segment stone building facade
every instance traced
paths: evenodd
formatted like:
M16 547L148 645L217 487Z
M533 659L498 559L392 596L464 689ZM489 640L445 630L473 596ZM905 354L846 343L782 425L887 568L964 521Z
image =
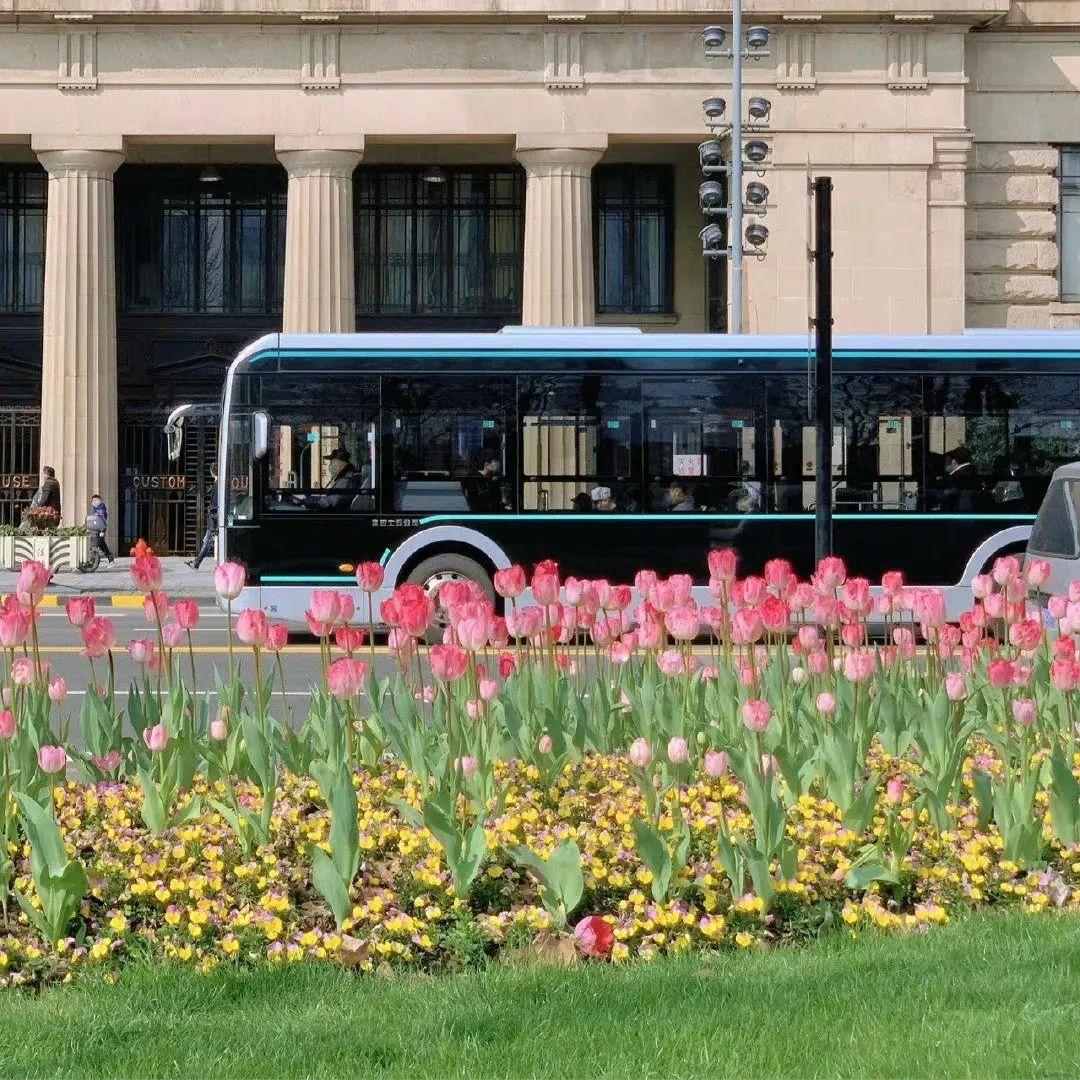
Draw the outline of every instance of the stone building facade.
M696 0L153 0L0 0L0 409L0 472L13 513L39 460L58 467L71 521L95 489L124 505L121 539L158 529L166 549L190 547L201 502L201 472L175 481L156 444L162 410L179 400L215 398L226 360L240 343L264 329L303 331L628 323L692 332L725 327L723 271L700 257L696 143L704 137L701 98L730 92L730 64L705 59L697 32L706 22L724 22L728 6ZM748 265L744 325L751 332L804 331L808 318L809 179L833 175L838 331L941 333L972 327L1044 327L1080 325L1080 0L746 0L746 21L770 27L770 57L747 68L748 90L771 98L767 256Z

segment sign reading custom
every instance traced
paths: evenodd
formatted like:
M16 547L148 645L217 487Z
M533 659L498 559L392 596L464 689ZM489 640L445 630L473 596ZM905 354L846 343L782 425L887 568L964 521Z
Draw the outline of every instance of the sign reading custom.
M131 486L137 490L168 490L177 491L186 490L188 483L188 478L184 475L169 474L155 475L134 474L131 478Z

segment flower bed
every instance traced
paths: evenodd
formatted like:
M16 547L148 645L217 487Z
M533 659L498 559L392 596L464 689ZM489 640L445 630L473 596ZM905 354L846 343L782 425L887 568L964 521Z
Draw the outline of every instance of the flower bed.
M559 578L552 563L536 569L531 592L545 607L519 606L526 575L517 569L496 576L505 616L467 585L444 586L440 599L451 621L443 644L423 647L435 602L406 585L382 608L399 674L378 681L363 658L369 643L348 595L316 591L307 620L322 644L323 676L301 717L289 717L280 655L289 635L256 610L237 614L235 647L253 651L257 680L247 687L230 671L215 696L194 697L196 603L164 597L158 560L143 555L132 569L156 635L127 645L143 672L120 709L110 679L116 630L87 597L71 598L67 616L81 631L93 679L80 715L85 747L61 744L67 690L36 650L36 614L49 572L33 562L24 566L17 595L0 607L0 646L10 651L0 690L0 827L9 842L0 869L7 928L0 931L0 971L8 986L56 978L87 968L112 972L132 954L200 965L326 960L356 968L463 966L489 957L571 963L583 957L626 961L692 949L764 947L811 936L828 926L917 930L973 908L1010 906L1029 912L1080 905L1080 794L1075 714L1080 595L1053 600L1054 634L1026 601L1044 568L1002 559L959 625L947 624L939 591L906 589L892 576L878 595L831 559L805 584L775 561L761 578L738 579L728 553L709 555L715 608L692 604L688 579L639 575L637 610L628 589ZM227 563L215 573L219 593L230 603L243 586L243 569ZM865 644L871 611L888 621L889 646ZM357 580L372 592L381 585L381 568L362 566Z

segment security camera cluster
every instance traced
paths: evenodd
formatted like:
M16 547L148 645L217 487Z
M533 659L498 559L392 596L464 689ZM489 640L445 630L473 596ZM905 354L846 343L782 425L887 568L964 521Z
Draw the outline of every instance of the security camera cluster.
M754 221L742 228L745 215L765 216L770 189L759 179L752 180L743 188L743 172L748 169L763 177L770 150L769 144L761 138L743 138L747 134L752 136L768 129L772 105L767 98L755 95L742 103L742 61L757 61L768 56L769 29L762 26L752 26L741 33L741 5L736 1L730 40L727 29L714 25L706 27L700 34L705 56L710 59L722 58L732 60L734 109L731 118L727 118L727 102L722 97L707 97L702 104L706 124L711 136L699 145L699 161L704 179L699 188L699 204L706 218L728 218L732 243L727 243L727 231L715 220L708 222L699 234L703 255L709 258L732 257L733 292L738 291L737 301L741 308L741 278L742 256L747 247L754 256L763 258L769 233L763 221ZM732 200L728 199L728 188L742 195Z

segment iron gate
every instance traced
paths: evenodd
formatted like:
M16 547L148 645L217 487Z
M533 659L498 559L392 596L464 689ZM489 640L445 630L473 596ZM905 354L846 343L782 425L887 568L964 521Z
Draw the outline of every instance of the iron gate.
M124 409L121 414L119 455L120 459L120 551L125 554L141 537L160 555L195 555L204 530L210 470L215 461L217 438L217 419L191 416L185 425L182 454L177 462L169 462L164 427L170 410L146 409Z
M24 508L29 505L39 481L39 444L40 412L38 408L25 407L17 408L0 408L0 525L18 525Z

